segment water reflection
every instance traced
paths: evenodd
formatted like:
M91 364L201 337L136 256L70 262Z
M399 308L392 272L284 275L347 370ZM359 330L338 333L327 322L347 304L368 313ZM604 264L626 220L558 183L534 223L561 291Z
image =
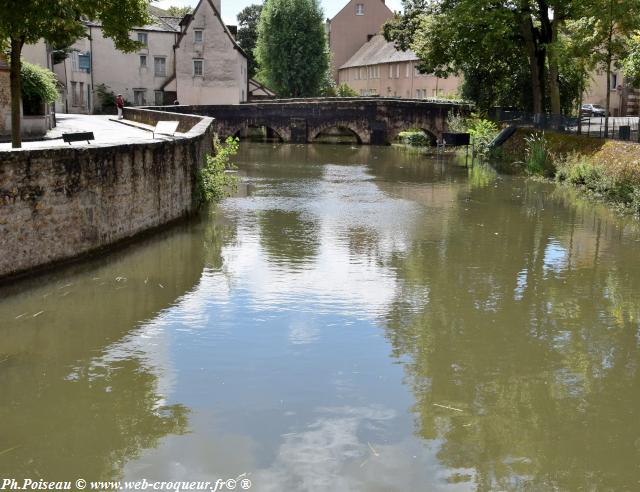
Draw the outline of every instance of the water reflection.
M2 344L0 348L0 454L0 474L69 478L76 475L161 480L211 480L249 476L257 491L570 490L636 490L639 482L640 425L634 415L639 401L640 265L637 261L638 228L549 185L498 175L487 167L468 168L391 148L272 145L243 145L238 161L242 179L239 193L196 222L149 243L10 294L0 302Z
M81 266L70 267L47 277L4 290L0 302L1 323L0 366L0 453L0 473L3 477L61 480L83 477L100 480L118 477L124 464L146 448L154 447L166 435L183 433L187 428L188 408L169 399L172 386L167 354L154 350L164 345L158 319L151 325L144 321L155 318L199 282L203 263L202 241L192 241L191 226L185 226L140 245Z

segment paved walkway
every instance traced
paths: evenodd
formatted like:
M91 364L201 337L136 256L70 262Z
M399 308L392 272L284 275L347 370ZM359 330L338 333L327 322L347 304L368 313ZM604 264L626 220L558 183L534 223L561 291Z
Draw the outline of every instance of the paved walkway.
M63 133L82 132L93 132L96 140L89 144L85 142L78 142L71 144L75 147L89 147L93 145L100 146L120 144L143 143L153 141L153 133L111 120L115 116L63 114L57 114L57 127L49 133L47 137L59 137L59 139L37 141L33 142L23 142L23 149L47 148L56 147L70 147L61 138ZM0 143L0 151L11 150L11 143ZM171 140L171 137L156 136L156 140L166 138Z

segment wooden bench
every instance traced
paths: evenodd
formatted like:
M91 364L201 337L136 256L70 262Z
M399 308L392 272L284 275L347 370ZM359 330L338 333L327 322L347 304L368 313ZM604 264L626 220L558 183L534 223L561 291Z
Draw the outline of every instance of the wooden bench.
M155 140L155 134L163 135L174 136L176 132L179 125L179 121L159 121L156 125L153 131L153 137Z
M92 142L89 142L95 139L93 132L76 132L72 133L67 133L63 134L63 140L65 143L69 143L70 146L72 142L86 141L89 145Z

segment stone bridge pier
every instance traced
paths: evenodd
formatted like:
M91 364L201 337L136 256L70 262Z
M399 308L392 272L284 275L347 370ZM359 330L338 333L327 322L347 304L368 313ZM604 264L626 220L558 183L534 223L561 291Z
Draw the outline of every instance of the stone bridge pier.
M313 99L280 100L236 105L180 106L149 108L180 113L212 117L215 121L214 128L221 139L236 135L248 127L266 127L269 132L278 136L283 142L304 144L313 142L322 132L335 128L347 129L355 135L361 144L374 145L388 145L395 140L400 132L415 128L423 130L435 143L448 128L447 121L451 113L469 113L469 106L447 101L415 100L380 98L325 98Z

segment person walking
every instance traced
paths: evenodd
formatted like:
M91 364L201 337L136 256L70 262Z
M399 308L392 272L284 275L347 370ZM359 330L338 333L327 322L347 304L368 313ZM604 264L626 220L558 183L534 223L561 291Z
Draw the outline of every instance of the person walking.
M120 94L118 94L116 98L116 104L118 115L118 119L123 119L124 97Z

